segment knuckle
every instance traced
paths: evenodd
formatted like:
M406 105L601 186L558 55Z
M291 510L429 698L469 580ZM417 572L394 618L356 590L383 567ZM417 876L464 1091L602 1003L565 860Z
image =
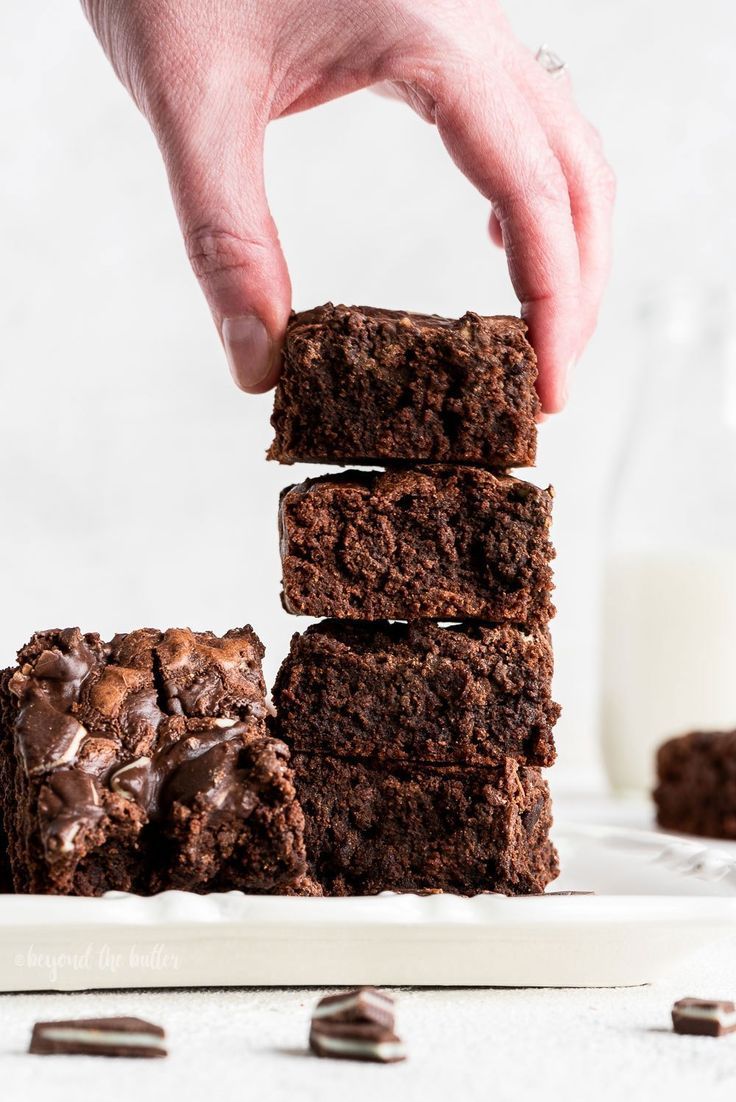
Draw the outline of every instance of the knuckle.
M586 142L588 151L586 160L593 165L588 171L589 185L595 193L605 201L611 203L615 200L617 188L617 181L615 173L611 166L605 158L602 139L598 130L591 124L586 124L584 138Z
M536 210L554 209L562 211L569 210L569 197L560 165L552 153L547 157L541 158L521 168L516 175L514 186L508 187L502 196L494 202L494 207L507 217L514 217L521 209Z
M615 172L607 161L603 160L600 164L596 173L595 183L597 192L602 196L604 200L611 204L615 201L617 190L617 180Z
M250 267L254 262L253 253L259 254L268 250L268 243L263 239L243 236L232 231L210 224L202 224L188 231L185 235L185 242L188 257L195 274L200 280L226 272L240 270Z

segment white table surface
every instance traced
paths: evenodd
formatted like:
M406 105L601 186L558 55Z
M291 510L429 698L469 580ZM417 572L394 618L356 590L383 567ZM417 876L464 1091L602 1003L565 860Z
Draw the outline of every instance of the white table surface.
M0 995L0 1099L21 1102L30 1099L78 1102L98 1088L105 1102L139 1102L195 1099L215 1102L290 1099L350 1102L419 1098L496 1101L533 1099L570 1100L733 1099L736 1088L736 1035L719 1039L680 1037L671 1032L669 1013L673 1000L687 995L736 998L736 929L732 938L696 953L658 984L648 987L606 990L427 989L398 991L399 1029L410 1051L405 1064L382 1066L318 1059L308 1054L305 1043L311 1007L327 989L229 989ZM33 1023L38 1020L135 1014L160 1024L167 1029L170 1056L162 1061L110 1060L86 1057L31 1057L26 1051Z
M79 1102L99 1087L106 1102L178 1099L244 1100L312 1099L356 1102L405 1098L448 1098L502 1102L536 1098L553 1099L733 1099L736 1082L736 1035L719 1039L680 1037L670 1032L670 1003L683 995L728 996L736 994L736 938L721 948L698 954L666 981L652 987L611 990L415 990L399 992L399 1027L411 1053L405 1064L381 1066L318 1059L306 1054L305 1041L310 1009L322 991L273 989L10 995L0 996L0 1092L14 1102L32 1098ZM31 1057L25 1053L34 1020L132 1013L164 1025L169 1035L170 1057L160 1061L110 1060L87 1057Z

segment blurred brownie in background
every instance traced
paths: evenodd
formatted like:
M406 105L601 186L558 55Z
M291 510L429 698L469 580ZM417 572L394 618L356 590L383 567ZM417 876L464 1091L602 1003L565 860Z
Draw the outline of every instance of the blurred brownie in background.
M694 732L671 739L660 746L656 757L657 783L654 793L658 824L665 829L714 838L736 839L736 731L724 732Z

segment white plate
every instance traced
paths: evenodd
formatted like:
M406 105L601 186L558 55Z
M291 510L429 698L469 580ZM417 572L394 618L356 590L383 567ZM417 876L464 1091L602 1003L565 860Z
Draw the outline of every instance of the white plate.
M149 899L114 892L100 899L27 896L0 896L0 991L67 990L143 987L266 985L624 986L652 982L685 954L736 931L736 863L726 847L719 849L657 833L605 827L573 826L556 831L564 872L554 890L595 890L595 895L508 898L490 895L467 899L450 896L389 895L346 899L255 897L236 892L205 896L171 891Z

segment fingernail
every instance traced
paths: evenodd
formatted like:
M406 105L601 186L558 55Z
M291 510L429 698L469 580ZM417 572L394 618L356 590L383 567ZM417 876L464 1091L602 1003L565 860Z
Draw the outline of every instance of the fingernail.
M270 371L273 352L273 343L261 319L254 315L248 315L231 318L225 318L222 324L222 337L231 373L237 385L243 388L254 388L265 380Z

